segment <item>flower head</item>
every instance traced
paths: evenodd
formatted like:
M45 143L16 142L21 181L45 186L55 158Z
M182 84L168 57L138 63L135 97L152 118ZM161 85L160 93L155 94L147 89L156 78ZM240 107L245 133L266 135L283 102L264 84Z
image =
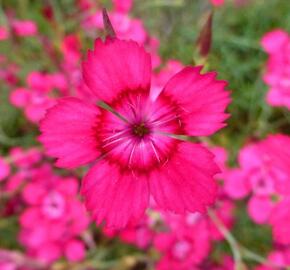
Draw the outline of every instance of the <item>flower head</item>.
M290 41L290 37L288 33L281 29L277 29L267 33L262 37L261 44L265 52L269 54L269 58L267 64L265 73L263 79L268 86L269 84L269 91L267 94L267 102L272 106L284 106L290 110L290 96L289 63Z
M42 134L40 139L45 146L49 155L58 158L57 165L61 167L72 168L98 160L83 179L82 192L85 198L86 205L98 223L105 221L109 227L122 227L141 218L148 205L150 194L160 208L179 213L202 211L216 199L216 185L213 176L220 171L214 161L214 156L201 144L178 140L188 138L183 135L200 136L210 135L226 125L222 122L229 116L224 111L229 102L229 92L224 90L227 82L216 80L216 73L200 74L201 67L186 67L170 79L162 90L157 93L150 89L151 71L150 55L135 42L120 40L116 38L107 38L104 42L100 39L96 40L93 51L89 51L87 59L83 64L83 76L88 87L98 100L98 105L86 103L76 98L64 98L54 107L50 109L41 123Z

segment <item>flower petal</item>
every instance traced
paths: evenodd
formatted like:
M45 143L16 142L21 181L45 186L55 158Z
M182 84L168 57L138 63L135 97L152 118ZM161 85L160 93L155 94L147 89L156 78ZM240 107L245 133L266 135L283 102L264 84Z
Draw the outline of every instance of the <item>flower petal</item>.
M99 224L105 221L107 227L122 228L129 224L135 224L142 216L148 204L149 198L148 180L144 177L135 175L131 172L120 171L119 167L102 160L93 167L90 170L83 180L82 187L82 194L84 195L86 207L91 211L94 218L98 224Z
M181 116L186 129L189 134L195 136L206 136L214 133L226 125L224 121L230 116L224 112L227 106L230 102L229 91L224 90L228 82L218 80L215 78L217 73L213 72L204 74L200 74L201 67L186 67L180 72L173 76L166 85L162 93L164 95L169 95L177 101L183 110L183 112Z
M123 90L138 90L143 89L149 91L151 74L151 59L149 54L135 42L131 41L124 41L114 38L114 39L108 37L104 43L101 39L96 39L95 43L94 50L88 52L87 60L83 64L83 76L87 85L94 94L100 99L104 101L109 102L118 96Z
M193 212L198 211L203 212L207 206L213 203L216 197L217 191L217 185L213 177L216 173L221 172L214 162L214 155L200 144L186 143L180 143L175 155L163 166L151 173L150 184L150 189L157 204L163 209L173 211L177 213L183 213L187 211Z
M95 132L94 127L98 113L98 108L95 106L83 103L82 101L76 98L64 98L56 105L53 108L49 109L46 115L40 124L40 128L42 135L38 138L45 146L48 155L58 158L56 165L60 167L71 168L85 164L97 158L99 154L97 150L97 143L95 137Z
M252 220L258 224L264 224L268 222L269 218L274 206L274 204L269 196L252 196L248 202L247 211Z

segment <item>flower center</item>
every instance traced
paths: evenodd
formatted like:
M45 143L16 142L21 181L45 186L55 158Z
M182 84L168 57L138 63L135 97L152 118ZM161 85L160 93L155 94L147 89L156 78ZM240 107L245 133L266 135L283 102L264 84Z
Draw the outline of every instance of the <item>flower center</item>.
M44 199L42 209L44 214L48 217L54 219L54 218L58 218L62 216L65 210L65 200L61 194L53 191L54 192L49 193Z
M183 133L183 125L180 116L180 109L171 98L164 96L153 102L149 99L147 93L135 90L137 91L125 91L116 100L105 106L101 105L105 109L99 117L98 125L96 127L96 137L100 151L104 155L107 160L118 165L124 172L127 171L143 174L166 163L176 150L179 142L171 137L163 134L178 134Z
M192 245L189 241L185 240L181 240L177 242L176 242L172 249L173 257L178 260L184 260L189 254L192 247Z
M139 136L137 137L143 138L150 133L150 132L149 128L144 124L146 123L139 123L141 124L137 124L133 125L133 134Z

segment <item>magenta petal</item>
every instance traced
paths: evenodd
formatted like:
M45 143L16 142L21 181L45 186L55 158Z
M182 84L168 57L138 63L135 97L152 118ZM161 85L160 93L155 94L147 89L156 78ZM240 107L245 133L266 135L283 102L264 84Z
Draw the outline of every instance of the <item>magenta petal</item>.
M86 104L76 98L63 98L57 105L50 109L48 111L45 118L40 122L40 128L42 135L38 138L45 146L48 155L58 158L57 164L59 167L72 168L85 164L97 158L99 154L97 150L97 145L94 127L97 119L98 111L97 107L92 105Z
M124 41L117 39L113 39L107 38L105 42L98 38L95 42L94 50L88 52L87 60L83 64L83 76L87 85L94 94L101 100L108 102L117 97L119 93L125 90L139 90L141 89L149 91L151 74L151 62L150 55L141 47L136 42L130 41Z
M229 91L224 90L228 82L217 80L216 77L216 73L212 72L204 74L200 74L201 67L187 67L172 77L166 85L161 95L169 95L178 102L183 111L181 116L186 129L190 135L197 136L206 136L212 134L226 125L224 122L229 116L225 111L227 106L230 102Z
M173 211L177 213L183 213L187 211L193 212L198 211L203 212L207 206L213 203L217 194L217 185L213 177L216 173L221 172L214 161L214 155L204 147L198 144L188 143L181 143L175 155L165 164L160 169L156 169L151 175L150 182L150 189L157 204L163 209Z
M288 42L289 37L287 32L282 29L275 29L275 30L268 32L263 36L261 40L261 44L264 50L269 53L274 53L279 52L279 51L284 44Z
M134 224L141 218L148 204L149 198L149 193L148 182L145 177L137 176L132 172L121 172L118 167L105 161L101 161L93 167L90 170L83 180L82 187L82 194L84 195L86 207L91 211L94 218L98 224L102 223L105 220L107 227L112 227L119 228L124 227L128 224Z
M289 245L290 243L290 211L289 207L290 203L290 199L289 196L278 203L274 208L271 214L270 219L270 223L272 226L273 231L273 235L275 242L280 243L278 244Z
M264 224L268 222L271 213L274 206L274 204L268 196L252 196L248 203L247 211L252 220L258 224Z
M83 260L85 257L85 248L84 243L78 240L71 240L66 244L65 249L65 254L67 258L70 262L75 262Z
M245 197L250 193L251 189L248 178L246 177L248 176L243 170L239 169L230 169L223 175L224 179L224 190L227 195L231 198L235 200L244 198Z

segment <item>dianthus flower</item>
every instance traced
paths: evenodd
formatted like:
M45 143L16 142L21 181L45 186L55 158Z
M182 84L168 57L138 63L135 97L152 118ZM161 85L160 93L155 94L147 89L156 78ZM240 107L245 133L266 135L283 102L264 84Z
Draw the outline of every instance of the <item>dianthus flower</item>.
M290 66L289 62L290 42L290 37L288 33L281 29L277 29L272 31L265 34L262 39L261 42L263 48L269 55L269 57L266 68L266 71L263 77L265 82L270 88L267 94L267 101L270 105L275 106L284 106L290 110Z
M289 175L290 161L290 137L282 134L277 134L273 135L270 135L265 139L261 141L247 145L240 150L239 159L240 168L229 170L225 175L225 191L231 198L238 199L242 198L252 192L252 195L248 204L248 212L250 217L258 224L268 223L271 215L278 215L279 212L277 207L275 207L278 201L284 201L290 194L290 179Z
M122 241L125 243L131 244L136 246L141 249L145 249L149 247L151 243L155 233L150 223L151 221L149 216L148 215L144 215L144 216L136 226L128 227L124 228L120 230L117 230L106 228L103 229L103 233L108 237L112 238L113 237L117 237Z
M159 270L174 269L186 270L195 269L209 254L211 246L210 237L210 233L206 219L198 213L185 215L184 216L168 214L164 213L163 217L166 222L167 230L164 232L157 233L154 239L154 247L163 255L155 267Z
M141 218L149 202L150 194L160 208L179 213L202 211L215 200L217 188L213 176L220 171L214 161L214 156L201 144L180 140L188 137L181 135L208 136L225 126L224 120L229 116L224 112L230 101L229 92L225 90L226 82L217 80L215 72L200 74L201 67L186 67L170 79L162 90L157 94L150 88L151 70L150 55L135 42L121 40L117 38L108 38L103 42L100 38L95 41L94 50L88 52L88 58L83 64L83 77L89 89L98 99L98 105L86 103L80 99L71 97L61 99L58 104L49 110L40 125L41 133L40 139L46 148L48 155L59 158L56 163L59 167L72 168L92 162L97 161L84 178L82 185L82 191L86 205L98 223L105 221L108 227L122 227L136 222Z
M12 28L14 32L17 36L23 37L28 36L34 36L36 35L38 31L37 26L35 22L31 20L13 20L12 23Z
M8 163L0 156L0 181L1 181L7 177L10 173L10 167Z
M83 260L85 253L85 247L83 242L79 240L79 236L88 228L89 220L82 204L77 198L78 184L77 180L73 178L64 178L54 175L50 167L47 164L35 169L31 176L30 182L24 188L22 194L23 200L28 205L20 217L21 232L20 230L20 241L26 248L28 253L32 256L40 259L46 262L51 262L65 255L68 260L73 261Z
M140 44L140 45L145 43L148 37L147 33L144 27L143 23L140 19L130 18L126 13L115 11L109 12L109 14L113 24L116 25L115 30L118 36L123 39L132 39ZM91 29L95 31L97 29L103 29L102 12L100 10L95 13L85 18L82 24L84 29L88 31Z
M218 7L224 5L224 0L210 0L211 4L214 6Z
M283 269L287 269L290 263L290 252L289 247L285 247L287 248L275 249L269 253L268 257L267 255L267 261L269 262L266 266L265 264L257 266L255 269L256 270L264 270Z
M28 88L19 87L13 90L10 95L10 100L11 104L15 106L24 110L25 115L30 121L34 122L38 122L42 118L45 113L47 109L55 104L55 96L59 96L65 94L67 90L67 83L64 77L61 73L47 74L41 73L36 71L30 73L27 77L27 82Z
M7 30L4 26L0 26L0 41L8 39L9 35L8 31Z

